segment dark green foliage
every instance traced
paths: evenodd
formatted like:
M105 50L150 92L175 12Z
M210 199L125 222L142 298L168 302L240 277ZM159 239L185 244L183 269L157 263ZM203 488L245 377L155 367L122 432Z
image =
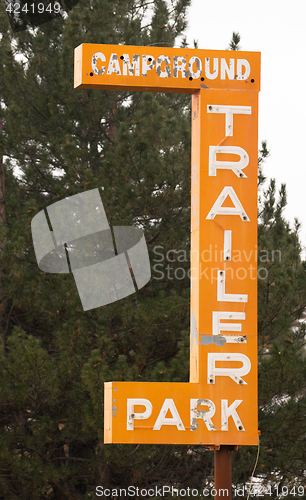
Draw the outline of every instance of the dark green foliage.
M305 262L301 262L301 248L298 235L299 227L298 221L293 230L285 220L282 213L286 203L286 188L282 185L277 198L275 180L271 180L267 190L260 193L258 240L259 251L258 256L259 277L258 282L258 331L259 353L259 427L261 431L261 448L258 466L255 475L262 477L266 487L270 484L273 492L278 484L280 493L288 485L294 486L303 485L305 478L305 460L306 452L305 441L306 425L305 421L306 389L306 357L305 326L298 320L303 320L306 303L306 271ZM246 448L238 452L240 460L236 464L235 482L246 482L254 466L257 450ZM263 142L259 164L262 158L268 156L267 144Z
M240 50L240 46L239 45L241 38L239 33L233 32L232 37L232 39L229 45L229 50Z
M50 499L93 498L95 485L113 486L164 482L170 474L180 478L183 463L191 467L194 457L174 455L172 447L144 447L112 446L105 449L103 443L103 383L109 380L188 380L189 350L189 281L187 277L189 244L190 164L190 97L175 95L136 94L73 89L73 50L81 42L145 44L172 44L185 26L187 0L172 2L172 14L168 11L165 2L121 1L106 1L78 5L68 17L19 34L12 48L8 27L2 49L5 114L6 224L1 230L5 243L1 264L1 276L6 302L1 324L4 347L1 366L2 442L0 457L3 474L0 480L0 498ZM83 313L72 275L54 275L41 272L37 266L32 244L30 221L37 212L59 199L96 187L102 188L102 197L110 225L138 225L144 229L151 257L155 257L154 246L158 245L165 255L168 249L183 250L187 256L182 264L187 272L183 280L154 279L141 291L116 303ZM145 15L150 24L143 29ZM17 166L19 174L18 180L13 173ZM22 59L12 57L21 52ZM185 480L192 475L186 472Z

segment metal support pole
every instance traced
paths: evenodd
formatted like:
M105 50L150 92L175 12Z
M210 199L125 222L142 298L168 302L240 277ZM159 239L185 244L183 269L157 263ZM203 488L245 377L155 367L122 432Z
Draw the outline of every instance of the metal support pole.
M221 445L219 450L214 450L214 477L215 487L216 493L215 500L232 500L232 454L233 446L227 445Z

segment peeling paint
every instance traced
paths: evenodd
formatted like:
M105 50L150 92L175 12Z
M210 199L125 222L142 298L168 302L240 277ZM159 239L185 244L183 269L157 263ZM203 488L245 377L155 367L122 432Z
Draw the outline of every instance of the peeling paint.
M181 56L174 56L173 59L173 76L174 78L178 78L178 73L181 72L182 79L183 78L188 78L189 74L188 70L186 70L186 64L187 62L185 58Z
M99 69L98 70L97 63L99 59L103 62L107 61L106 60L105 55L101 52L96 52L92 57L92 68L94 73L99 76L103 75L105 71L106 67L102 64L102 67Z
M199 57L194 56L190 58L188 66L189 73L192 78L196 79L200 77L202 73L202 63ZM193 70L194 63L196 66L197 70L195 73Z
M147 55L142 55L142 76L147 77L148 75L147 71L153 69L155 65L155 60L153 56Z
M113 405L112 409L113 417L116 417L116 413L118 410L116 406L117 405Z
M134 54L132 58L132 63L130 63L130 61L129 54L123 54L122 58L123 64L123 75L125 76L129 75L130 76L140 76L140 54Z
M118 53L97 52L91 56L92 58L91 62L93 72L89 75L95 74L99 76L105 74L109 76L132 76L137 77L141 76L146 77L150 75L150 71L154 70L159 78L167 78L165 79L178 78L188 79L191 81L201 78L202 83L205 80L204 76L209 80L214 80L218 78L222 80L247 80L251 72L251 66L249 61L245 59L239 59L224 57L208 57L202 58L200 52L199 55L173 56L162 54L153 56L148 54ZM203 83L200 88L209 88ZM251 82L256 81L252 77ZM153 49L150 50L154 53Z
M199 426L198 422L197 424L197 419L195 418L193 418L191 423L190 427L192 431L196 431Z
M208 430L214 432L215 428L211 419L215 413L215 405L212 400L206 399L190 399L191 404L190 411L191 427L190 427L192 431L196 431L198 427L197 419L203 419ZM200 406L206 406L209 410L198 410L197 407Z
M110 57L109 63L107 71L107 75L112 75L110 74L114 73L118 75L121 75L121 71L119 63L118 56L116 53L112 53Z
M171 76L171 69L170 65L171 61L170 57L168 57L163 55L159 57L158 56L156 63L156 72L159 77L164 78L170 78ZM164 70L162 70L162 63L165 63Z

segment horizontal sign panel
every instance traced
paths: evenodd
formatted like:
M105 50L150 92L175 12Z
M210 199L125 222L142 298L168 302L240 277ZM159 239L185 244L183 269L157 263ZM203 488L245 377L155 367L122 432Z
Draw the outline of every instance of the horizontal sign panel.
M104 438L105 443L177 444L230 445L257 444L258 440L257 427L257 411L256 404L252 407L244 400L242 387L237 387L236 393L231 399L224 389L217 399L213 387L204 387L200 384L182 383L149 383L127 382L110 382L105 384L105 396L104 403L105 407ZM249 434L246 443L245 434L245 427L253 428L253 433ZM248 380L247 374L244 378Z
M260 52L222 51L161 47L117 45L82 44L75 49L75 71L74 84L75 88L100 88L116 90L129 90L166 92L191 93L201 89L225 89L259 91L260 87Z

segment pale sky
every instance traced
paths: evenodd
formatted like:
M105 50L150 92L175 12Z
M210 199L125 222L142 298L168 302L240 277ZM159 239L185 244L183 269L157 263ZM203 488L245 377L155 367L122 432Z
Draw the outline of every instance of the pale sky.
M288 204L284 217L293 225L296 216L302 224L300 235L301 243L306 247L306 158L303 150L306 143L306 65L305 61L306 35L305 21L306 17L306 2L302 0L260 0L252 1L246 0L215 0L211 3L204 0L192 0L192 5L189 11L189 27L186 32L189 47L193 49L193 40L197 40L199 49L208 49L225 50L228 46L234 30L241 35L240 50L261 52L262 61L261 72L261 90L259 100L259 142L266 140L271 154L264 163L264 173L268 178L275 177L278 190L282 183L286 183Z

